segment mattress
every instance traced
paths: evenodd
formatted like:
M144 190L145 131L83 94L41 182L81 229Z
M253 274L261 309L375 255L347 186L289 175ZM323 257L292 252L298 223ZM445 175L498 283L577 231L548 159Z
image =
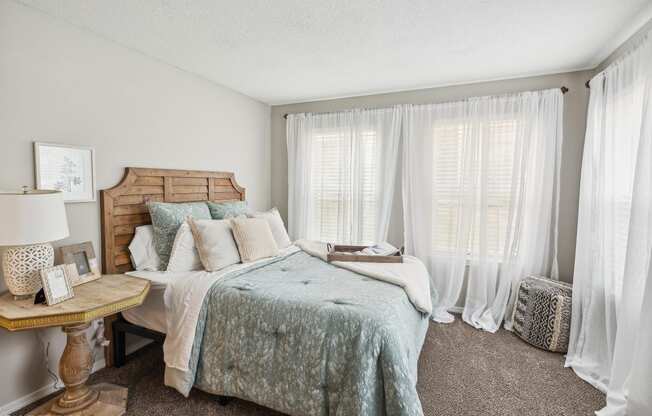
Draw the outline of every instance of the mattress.
M142 305L122 312L123 317L130 323L162 333L166 333L166 323L164 295L168 282L174 277L173 273L133 271L125 274L132 276L150 280L151 284L150 291Z

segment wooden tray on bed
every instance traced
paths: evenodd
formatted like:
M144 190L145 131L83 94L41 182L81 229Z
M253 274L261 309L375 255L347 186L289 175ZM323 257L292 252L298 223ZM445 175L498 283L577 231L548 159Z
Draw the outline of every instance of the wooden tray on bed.
M403 247L394 254L389 256L377 255L370 255L350 254L348 253L353 253L369 247L370 246L348 245L335 245L328 243L327 246L328 250L327 259L328 262L334 261L357 262L393 263L403 263L403 258L402 254L404 251Z

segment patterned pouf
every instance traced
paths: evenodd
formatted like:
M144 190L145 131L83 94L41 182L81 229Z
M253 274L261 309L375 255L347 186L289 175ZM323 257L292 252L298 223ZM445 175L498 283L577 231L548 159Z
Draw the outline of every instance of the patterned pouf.
M513 313L513 331L521 338L530 344L539 348L555 352L567 352L569 337L571 314L572 285L538 276L529 276L521 281L518 288L518 296Z

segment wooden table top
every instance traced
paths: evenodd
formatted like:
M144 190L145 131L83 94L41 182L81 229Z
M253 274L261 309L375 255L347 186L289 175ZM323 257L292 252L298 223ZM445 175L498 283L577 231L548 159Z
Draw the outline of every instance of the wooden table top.
M21 300L14 300L12 295L8 291L0 295L0 327L13 331L56 326L80 324L120 312L142 304L150 288L150 284L148 280L120 274L114 275L103 275L100 279L74 287L74 297L56 305L48 306L44 304L38 305L33 305L33 299Z

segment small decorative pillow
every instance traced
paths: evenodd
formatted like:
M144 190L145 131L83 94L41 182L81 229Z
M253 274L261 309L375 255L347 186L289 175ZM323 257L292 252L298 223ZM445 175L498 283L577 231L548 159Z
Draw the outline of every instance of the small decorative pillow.
M175 237L179 228L188 217L199 219L211 219L210 212L205 202L179 203L149 202L147 205L151 216L154 234L154 243L161 262L160 269L165 270L167 266Z
M156 251L154 244L153 225L145 225L136 227L134 236L128 247L129 249L131 260L135 270L142 271L158 271L160 266L160 259Z
M167 267L167 271L177 272L202 270L203 269L188 219L179 228L175 237Z
M232 219L231 223L233 231L233 236L236 242L240 256L243 263L251 262L261 258L270 257L278 255L279 250L272 233L269 224L266 220L258 218L250 218L246 219Z
M291 241L286 230L284 223L277 208L274 208L266 212L254 213L252 217L257 218L266 219L268 223L275 241L279 249L283 249L291 245Z
M207 202L208 208L209 208L212 219L221 220L223 219L237 217L241 215L246 215L248 211L247 205L245 201L228 201L226 202L217 203L213 202Z
M190 219L188 222L194 238L200 258L205 270L210 271L216 271L240 262L240 256L235 242L233 237L230 220L194 220Z

